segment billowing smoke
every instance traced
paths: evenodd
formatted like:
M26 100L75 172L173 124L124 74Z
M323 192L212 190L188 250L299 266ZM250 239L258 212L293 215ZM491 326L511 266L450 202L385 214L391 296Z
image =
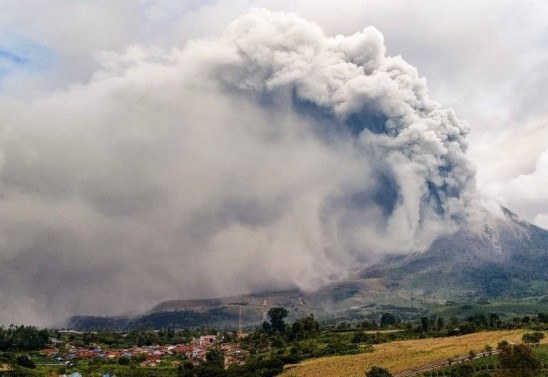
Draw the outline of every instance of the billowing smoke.
M400 57L387 56L382 34L371 26L351 36L327 37L319 27L293 15L257 10L232 23L218 39L190 41L186 46L165 51L151 47L132 46L124 54L102 53L103 68L86 85L75 85L32 102L0 101L1 153L0 226L0 321L49 323L70 314L108 314L145 310L163 299L214 296L291 287L312 290L388 253L424 250L437 236L454 231L467 218L467 209L474 198L474 171L465 154L467 126L429 97L425 79Z

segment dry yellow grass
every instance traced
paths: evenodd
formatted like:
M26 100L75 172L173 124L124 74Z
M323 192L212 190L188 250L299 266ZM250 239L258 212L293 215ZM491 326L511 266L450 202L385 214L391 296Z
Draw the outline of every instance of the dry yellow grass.
M506 331L481 332L458 337L452 337L416 340L398 341L375 346L375 352L356 355L344 356L337 356L308 360L286 369L280 376L285 377L314 377L318 376L327 377L354 377L363 377L366 370L375 365L384 367L394 373L418 366L460 355L466 355L471 349L480 352L488 344L495 348L500 340L506 340L510 342L521 342L521 337L525 331L521 330Z

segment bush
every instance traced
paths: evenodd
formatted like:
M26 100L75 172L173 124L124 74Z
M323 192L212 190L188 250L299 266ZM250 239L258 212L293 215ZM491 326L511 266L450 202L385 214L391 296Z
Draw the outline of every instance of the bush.
M477 355L477 354L474 350L470 350L469 352L469 356L467 357L471 360L474 359Z
M373 366L370 371L366 372L365 375L367 377L392 377L392 374L386 369L381 367Z
M20 366L31 369L35 368L35 365L33 361L26 355L21 355L16 358L16 363Z
M522 338L523 342L525 343L538 344L544 338L544 334L541 332L536 331L538 332L528 333L524 334Z
M508 341L504 340L501 340L498 344L497 348L498 350L502 350L507 347L509 346L509 345Z

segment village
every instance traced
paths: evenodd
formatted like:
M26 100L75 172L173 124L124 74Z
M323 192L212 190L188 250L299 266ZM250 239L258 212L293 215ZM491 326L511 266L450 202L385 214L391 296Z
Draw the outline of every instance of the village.
M77 360L96 360L105 362L128 363L132 360L139 363L141 367L176 366L180 365L184 362L189 362L196 366L207 361L208 351L217 350L224 359L224 367L227 368L232 365L245 365L245 359L249 352L243 349L235 342L224 341L223 336L219 335L203 335L192 339L192 342L183 344L163 345L137 346L122 349L114 348L104 348L96 344L92 344L88 347L75 346L69 342L63 342L56 339L47 347L39 352L48 360L36 364L39 365L61 365L73 367ZM248 334L239 334L241 338Z

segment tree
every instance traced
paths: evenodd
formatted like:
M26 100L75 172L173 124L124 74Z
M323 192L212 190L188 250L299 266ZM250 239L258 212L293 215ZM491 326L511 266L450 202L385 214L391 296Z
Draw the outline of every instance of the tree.
M276 348L284 348L286 344L283 338L278 334L274 336L272 340L272 346Z
M495 313L491 313L489 316L489 326L492 328L499 328L502 322L499 315Z
M373 366L369 371L365 373L365 376L368 377L392 377L392 374L386 369L381 367Z
M271 334L272 332L272 327L270 323L266 321L264 321L261 326L263 331L268 334Z
M426 317L422 317L421 319L421 323L422 331L424 332L428 332L429 330L429 319Z
M0 351L28 351L41 349L45 347L49 339L49 332L46 330L39 330L31 326L18 326L10 325L7 329L0 325Z
M224 356L222 352L218 349L214 348L210 348L207 352L205 356L207 364L213 366L220 367L224 367Z
M437 320L437 329L438 331L442 331L444 329L445 323L444 318L442 317L438 317Z
M478 354L474 351L476 350L470 350L468 356L469 360L470 360L474 359L477 355Z
M540 368L540 363L534 356L529 346L521 344L517 345L504 347L499 355L499 362L504 376L521 377L529 377L534 376L536 371Z
M302 322L304 332L308 334L313 334L319 331L320 327L320 326L319 322L315 320L315 318L313 314L309 314L311 315L304 317L300 319L300 322Z
M21 355L16 358L16 360L17 364L25 368L29 368L31 369L35 368L35 365L33 361L26 355Z
M497 348L498 350L502 350L508 347L509 347L509 342L505 340L502 340L498 342Z
M454 316L451 316L453 317L450 317L448 326L451 330L452 329L458 328L459 324L459 320Z
M118 359L118 363L121 365L129 365L130 361L129 357L125 356L123 356Z
M285 333L286 327L284 320L287 316L288 312L285 308L281 307L274 307L269 310L268 314L270 321L272 333L276 333L277 332L281 333Z
M319 331L320 325L315 319L313 314L310 314L295 321L288 329L289 330L288 337L289 341L295 340L299 340L307 338L316 335Z
M542 339L544 339L544 334L541 332L536 331L538 332L528 333L524 334L522 338L522 339L524 343L533 344L539 344Z
M390 313L384 313L381 317L380 323L381 327L384 327L394 325L397 323L396 318Z
M177 377L194 377L194 366L191 361L186 361L186 362L178 366L177 371Z

